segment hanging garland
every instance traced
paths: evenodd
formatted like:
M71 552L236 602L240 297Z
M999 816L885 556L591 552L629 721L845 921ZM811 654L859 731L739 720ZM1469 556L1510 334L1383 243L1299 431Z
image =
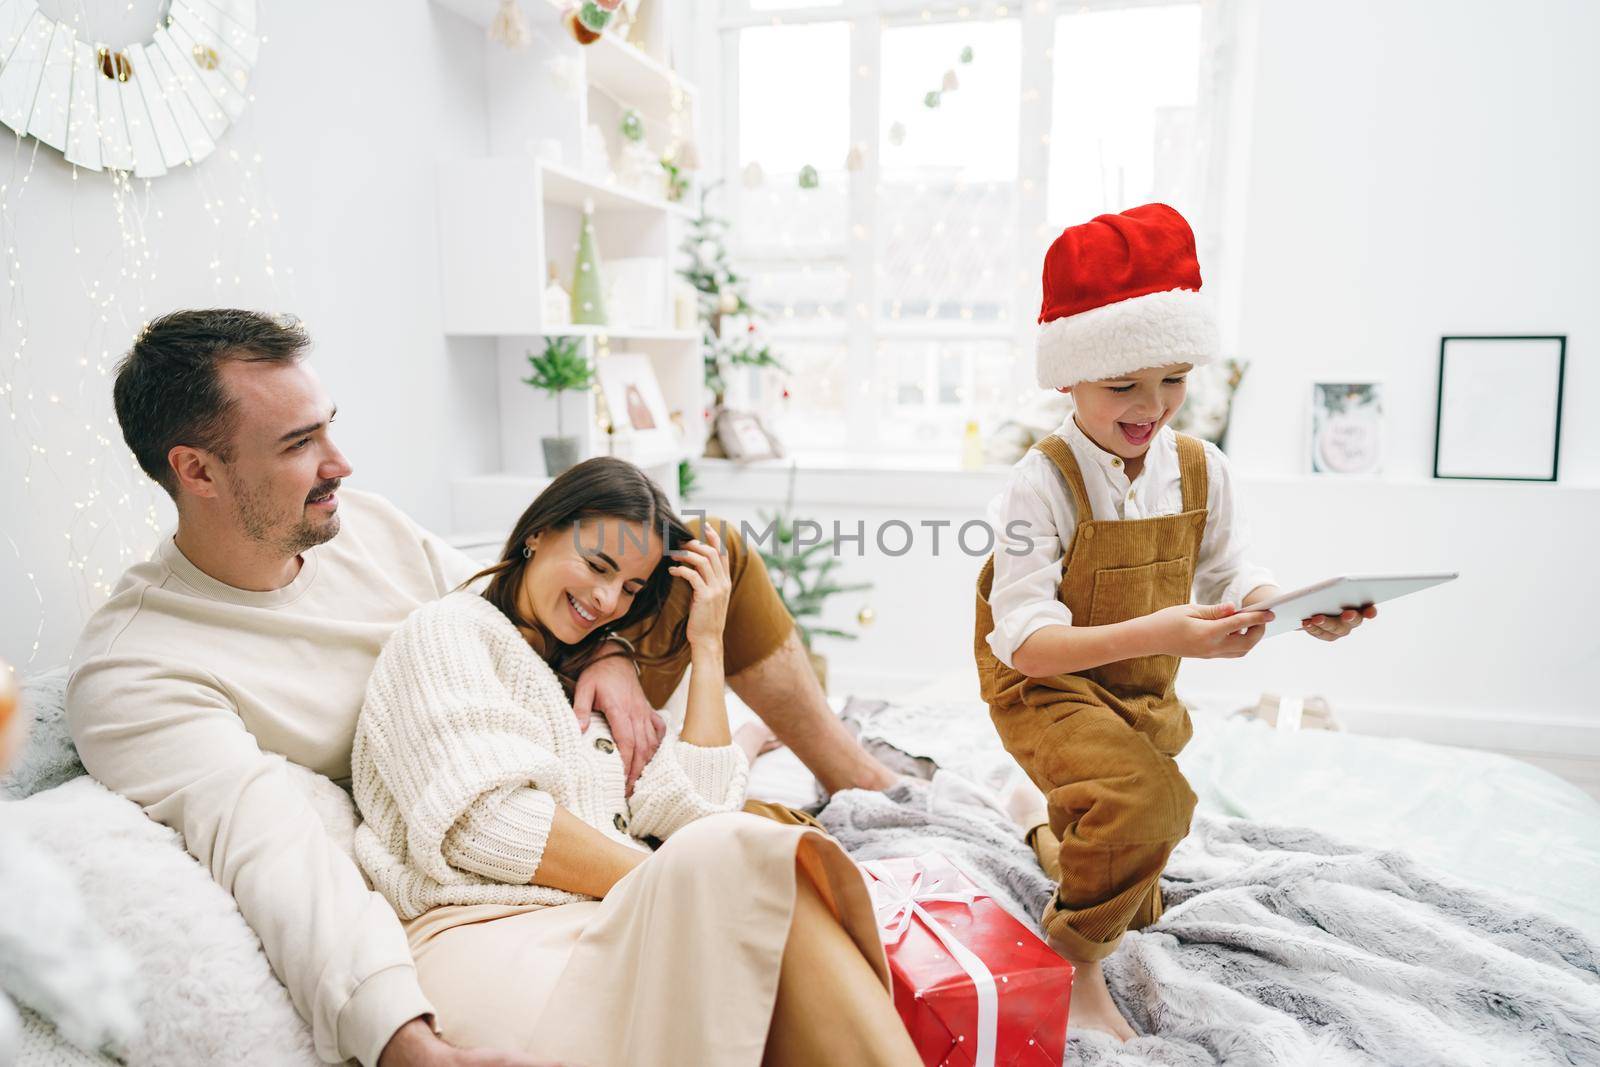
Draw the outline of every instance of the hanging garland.
M958 90L961 84L953 67L944 71L939 88L927 91L923 96L923 107L933 111L941 106L944 95ZM807 164L799 171L797 182L802 190L814 190L820 186L820 175L814 165ZM851 145L845 160L845 170L852 172L859 171L864 164L864 151L860 145ZM898 147L904 143L907 131L904 123L897 120L889 126L887 137L891 145ZM760 185L765 178L758 164L753 162L745 168L744 182L747 187L754 188ZM958 56L959 65L972 64L975 54L972 45L963 47Z
M638 111L629 107L622 115L619 125L619 132L629 142L638 143L644 141L645 131L643 120Z
M169 0L150 40L115 50L79 39L72 25L45 15L34 0L0 0L0 124L60 151L71 164L89 170L130 171L140 177L157 177L180 165L200 162L214 151L223 133L241 116L251 97L245 91L259 53L255 0Z
M621 0L585 0L567 10L563 16L563 22L574 39L581 45L589 45L597 41L621 4Z
M942 78L940 87L924 94L923 102L925 107L929 109L935 109L939 107L942 101L942 96L946 93L953 92L959 89L959 80L953 67L945 71ZM975 54L971 45L963 47L958 58L960 65L970 64L973 60Z
M516 0L500 0L499 8L491 21L488 33L490 38L510 49L524 49L532 42L531 33Z

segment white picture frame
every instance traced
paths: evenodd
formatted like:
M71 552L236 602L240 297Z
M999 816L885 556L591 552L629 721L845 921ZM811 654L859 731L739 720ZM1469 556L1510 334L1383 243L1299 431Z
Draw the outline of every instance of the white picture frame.
M1556 482L1558 475L1566 335L1479 335L1441 338L1433 477L1439 479L1534 481Z
M1307 463L1311 473L1320 476L1349 477L1375 477L1382 473L1384 457L1385 416L1384 409L1384 382L1372 379L1312 382L1310 392L1311 410L1307 443Z
M621 352L608 354L596 360L596 372L610 415L612 430L612 454L635 461L667 454L679 446L678 431L672 420L650 358L642 354Z
M713 422L713 431L717 441L728 458L741 463L782 457L783 451L776 439L769 433L760 418L753 412L736 410L725 407L719 410Z

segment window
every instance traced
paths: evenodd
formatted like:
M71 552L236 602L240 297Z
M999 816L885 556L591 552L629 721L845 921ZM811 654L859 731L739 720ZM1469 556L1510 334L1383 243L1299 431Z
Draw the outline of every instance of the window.
M879 159L876 205L878 226L877 284L880 328L903 322L997 323L1008 330L1014 320L1018 158L1019 28L1015 19L884 28L882 36ZM940 95L939 107L928 108L923 99L948 71L955 72L959 88ZM971 48L972 64L959 62L965 48Z
M1063 15L1056 20L1053 72L1053 127L1050 138L1048 219L1060 226L1155 200L1170 203L1194 222L1198 204L1194 146L1199 79L1200 11L1198 3L1081 12Z
M844 164L850 142L850 23L839 21L792 26L754 26L738 32L737 171L727 180L735 200L733 257L750 282L749 299L766 314L763 326L774 334L775 348L789 372L777 386L790 394L782 406L782 438L790 449L811 450L836 447L847 438L848 307L853 281L849 260L849 192ZM815 166L820 176L816 188L801 189L798 177L805 166ZM758 181L747 180L747 167L760 171ZM772 382L757 393L775 394Z
M779 434L793 450L913 453L955 465L967 421L990 433L1032 393L1039 268L1044 249L1064 225L1159 198L1192 215L1200 207L1195 154L1201 44L1199 3L1096 3L954 4L918 9L894 0L812 3L795 0L724 0L725 56L730 60L723 120L733 247L787 374L750 374L748 388L778 415ZM815 187L801 187L804 168L816 171Z

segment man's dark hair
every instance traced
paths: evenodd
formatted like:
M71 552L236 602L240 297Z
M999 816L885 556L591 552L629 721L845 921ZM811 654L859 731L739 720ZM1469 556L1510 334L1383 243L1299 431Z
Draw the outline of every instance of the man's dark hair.
M184 444L209 451L227 462L232 460L232 438L236 422L236 402L226 393L218 371L224 360L282 363L300 359L311 340L297 318L236 309L203 309L175 311L151 322L118 365L114 389L114 406L125 440L143 470L176 499L178 486L167 457L173 447Z

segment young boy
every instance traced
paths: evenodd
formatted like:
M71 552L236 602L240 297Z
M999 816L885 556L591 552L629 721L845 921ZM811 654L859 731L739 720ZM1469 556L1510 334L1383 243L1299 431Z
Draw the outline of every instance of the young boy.
M1268 571L1249 563L1225 460L1217 448L1166 428L1185 397L1185 374L1217 358L1217 328L1203 297L1192 231L1179 212L1154 203L1066 229L1046 253L1037 358L1039 384L1073 394L1075 413L1017 464L991 511L992 526L1005 537L979 576L975 652L982 691L1004 745L1045 795L1046 808L1029 838L1059 890L1041 919L1055 949L1076 965L1071 1021L1127 1039L1134 1034L1110 997L1100 966L1127 930L1154 923L1162 911L1158 879L1175 844L1187 834L1196 799L1173 759L1193 733L1187 712L1173 692L1180 657L1242 657L1260 640L1272 613L1248 609L1278 592ZM1336 640L1376 613L1370 608L1302 623L1314 637Z

